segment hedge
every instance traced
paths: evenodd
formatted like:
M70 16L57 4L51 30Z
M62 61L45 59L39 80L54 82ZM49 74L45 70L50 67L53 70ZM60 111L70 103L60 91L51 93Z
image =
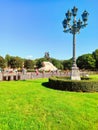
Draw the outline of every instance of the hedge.
M81 81L70 80L67 78L63 79L65 78L51 77L49 79L49 87L55 89L68 91L72 91L81 92L79 91L84 92L98 92L98 81L90 80L79 80Z

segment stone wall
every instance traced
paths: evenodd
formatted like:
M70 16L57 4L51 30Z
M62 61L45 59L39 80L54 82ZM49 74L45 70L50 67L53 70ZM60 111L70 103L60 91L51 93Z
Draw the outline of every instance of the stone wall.
M40 73L40 71L37 75L35 72L23 73L19 72L15 73L16 72L12 73L2 73L4 72L0 73L0 81L5 81L18 80L24 80L29 79L42 78L48 78L52 76L66 76L66 73L62 72L48 72Z

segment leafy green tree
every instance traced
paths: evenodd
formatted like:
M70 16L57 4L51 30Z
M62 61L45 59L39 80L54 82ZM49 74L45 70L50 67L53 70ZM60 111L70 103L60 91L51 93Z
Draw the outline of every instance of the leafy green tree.
M63 65L62 61L54 58L51 58L51 61L53 65L59 69L63 69Z
M81 69L83 69L94 70L96 65L96 62L92 54L85 54L83 55L78 57L77 62L78 67Z
M96 67L98 70L98 49L97 49L92 53L96 61Z
M68 59L70 60L64 60L63 63L64 69L67 70L67 69L70 70L72 66L72 59Z
M38 68L42 67L42 62L45 61L46 61L50 62L59 69L63 69L63 66L62 61L58 60L54 58L46 59L48 58L38 58L40 59L36 59L36 65Z
M11 68L22 68L23 64L23 62L22 58L21 58L17 56L15 57L11 56L9 62L10 63L8 63Z
M35 60L36 64L37 69L38 68L42 67L42 62L45 61L49 61L45 58L40 58Z
M6 54L5 59L6 67L9 67L9 64L11 57L9 54Z
M27 59L25 60L24 61L24 67L28 69L33 69L34 68L34 64L33 60Z
M1 55L0 57L0 67L1 69L5 68L5 60Z

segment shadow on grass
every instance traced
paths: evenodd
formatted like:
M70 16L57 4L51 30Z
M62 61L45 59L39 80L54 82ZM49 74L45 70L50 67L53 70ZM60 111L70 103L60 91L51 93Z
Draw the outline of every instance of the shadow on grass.
M50 88L49 83L50 82L45 82L41 84L44 85L42 86L49 88Z
M53 90L56 90L65 91L60 89L61 88L54 88L50 86L49 82L43 82L45 83L41 83L43 84L41 85L45 87Z

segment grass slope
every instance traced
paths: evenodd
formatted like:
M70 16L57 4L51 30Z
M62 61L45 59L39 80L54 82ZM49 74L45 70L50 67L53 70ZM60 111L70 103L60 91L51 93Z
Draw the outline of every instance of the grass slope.
M0 82L0 130L98 130L98 93L81 93L52 90L41 85L43 84L41 83L49 81L46 79L35 79L37 80L19 81L8 81Z

